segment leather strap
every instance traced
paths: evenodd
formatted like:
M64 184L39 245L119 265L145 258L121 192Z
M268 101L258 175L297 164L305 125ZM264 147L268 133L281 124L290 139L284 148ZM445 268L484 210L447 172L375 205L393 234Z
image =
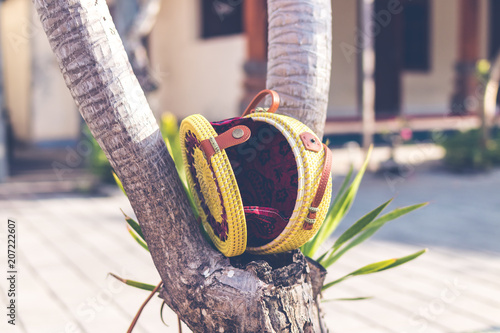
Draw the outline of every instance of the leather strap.
M215 154L225 149L242 143L246 141L250 138L251 134L250 129L246 126L242 125L238 125L226 131L215 137L211 137L207 139L200 142L201 149L203 150L208 161Z
M323 166L323 170L320 179L316 194L309 209L308 215L304 222L303 227L304 230L312 230L313 226L316 221L316 216L318 211L326 189L330 175L332 166L332 154L330 149L323 143L323 148L325 152L325 158Z
M278 109L280 102L280 98L277 92L267 89L263 90L256 95L246 109L242 116L245 116L254 112L257 106L266 95L271 95L272 99L271 105L267 112L274 113Z

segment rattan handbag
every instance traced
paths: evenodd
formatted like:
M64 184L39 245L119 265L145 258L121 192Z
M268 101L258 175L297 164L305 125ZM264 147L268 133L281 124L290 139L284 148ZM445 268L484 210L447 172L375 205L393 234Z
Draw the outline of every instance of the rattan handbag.
M192 115L183 120L180 129L180 138L186 175L205 229L218 249L228 257L239 255L246 251L257 254L271 254L298 248L315 235L324 220L331 198L331 172L332 161L331 152L306 125L295 119L274 113L279 108L279 95L274 91L264 90L256 96L241 117L211 123L200 115ZM272 96L272 103L269 109L255 108L268 93Z

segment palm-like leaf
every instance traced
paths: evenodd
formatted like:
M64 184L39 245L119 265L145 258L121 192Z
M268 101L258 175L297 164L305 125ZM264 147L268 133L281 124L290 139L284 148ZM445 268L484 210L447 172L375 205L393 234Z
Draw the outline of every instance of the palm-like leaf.
M145 241L140 237L138 235L133 229L128 226L127 227L127 228L129 232L136 242L140 245L146 250L149 251L149 249Z
M384 225L388 222L396 219L417 209L427 205L427 203L423 203L396 209L370 222L363 228L357 232L358 236L341 248L334 245L331 250L327 252L318 260L325 268L330 266L349 250L360 244L372 236ZM366 215L372 214L375 210L370 213Z
M362 267L342 277L324 285L321 290L325 290L336 284L337 284L349 278L354 276L370 274L378 272L391 265L395 263L397 259L390 259L370 264Z
M371 274L393 268L408 262L415 259L427 251L427 249L424 249L412 254L404 257L391 259L386 260L370 264L365 266L329 283L325 284L322 288L323 291L329 288L334 285L339 283L351 277L355 276Z
M148 291L152 291L154 290L156 286L149 284L136 281L127 279L124 279L112 273L109 273L111 276L127 285L140 289Z
M306 256L313 257L316 252L324 241L328 239L348 212L350 209L358 191L361 181L366 170L373 147L374 146L370 146L366 159L358 173L345 193L339 193L340 199L335 199L335 204L331 206L323 223L320 229L316 235L310 242L303 247L304 253Z
M121 211L124 216L127 223L140 237L144 242L145 238L142 232L142 230L139 224L135 220L130 217L122 210Z

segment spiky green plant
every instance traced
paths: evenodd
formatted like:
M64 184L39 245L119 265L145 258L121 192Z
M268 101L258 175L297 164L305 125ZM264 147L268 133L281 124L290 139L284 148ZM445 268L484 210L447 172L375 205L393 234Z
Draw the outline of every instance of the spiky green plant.
M320 264L327 269L343 256L347 252L371 237L383 226L387 223L426 205L428 203L423 203L396 209L379 217L383 210L391 203L392 199L387 201L362 217L337 238L331 247L326 251L318 256L316 254L320 248L332 235L349 211L355 199L362 179L366 170L372 151L372 147L370 147L365 161L352 181L353 168L350 169L332 203L324 221L317 234L307 243L301 247L302 253L306 256L316 260ZM428 250L424 249L413 254L400 258L396 258L385 260L364 266L344 276L324 285L322 290L325 290L351 277L361 275L371 274L399 266L418 257Z
M346 253L372 236L387 223L428 204L423 203L395 209L383 215L379 216L392 200L388 200L362 217L337 238L324 254L317 255L318 250L327 242L349 211L354 201L368 164L372 150L372 146L368 152L366 159L356 176L353 179L353 168L350 169L334 199L323 223L317 234L307 243L301 247L303 254L308 257L315 260L325 268L329 268ZM193 197L188 187L182 160L177 119L172 115L168 114L162 117L160 127L170 153L173 159L194 213L198 219ZM346 275L325 284L321 290L325 290L351 277L376 273L396 267L415 259L428 250L424 249L404 257L387 259L364 266ZM136 242L144 248L149 251L139 224L133 219L124 213L128 230ZM157 290L154 285L120 278L115 275L110 275L131 286L148 291ZM355 298L339 298L334 301L348 301L369 299L372 297L359 297ZM114 175L117 184L123 190L120 180ZM205 235L207 240L210 241L203 227L200 228Z

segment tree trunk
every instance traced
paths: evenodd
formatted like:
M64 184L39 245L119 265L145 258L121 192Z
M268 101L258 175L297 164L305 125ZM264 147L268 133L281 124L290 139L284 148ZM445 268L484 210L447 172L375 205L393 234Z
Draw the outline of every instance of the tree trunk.
M332 17L330 0L268 0L269 32L268 66L267 71L267 88L277 91L280 95L282 102L278 112L299 119L308 126L321 138L323 134L327 108L330 84L332 45Z
M202 237L161 134L143 93L127 59L126 53L116 31L104 0L33 0L64 77L84 119L122 182L145 235L153 260L164 284L160 295L194 332L321 332L317 307L306 260L298 250L274 256L258 257L245 255L230 260L212 248Z

